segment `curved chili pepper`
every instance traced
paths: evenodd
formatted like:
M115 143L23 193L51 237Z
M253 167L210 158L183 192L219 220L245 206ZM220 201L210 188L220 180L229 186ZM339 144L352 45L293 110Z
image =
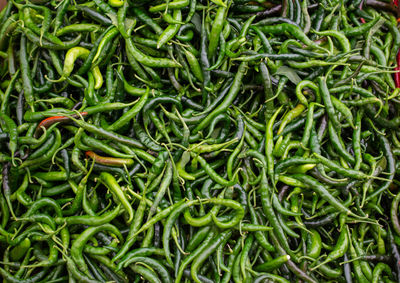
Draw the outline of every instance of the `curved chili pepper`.
M54 116L46 118L39 123L35 131L33 136L37 139L42 132L44 127L46 129L47 129L51 126L56 123L64 123L69 122L71 121L70 117L64 116ZM88 115L88 112L80 112L79 116L78 114L76 114L71 117L78 118L81 114L81 116L85 116Z
M133 164L133 160L132 159L128 159L109 157L104 157L96 154L95 152L91 151L87 151L85 154L86 156L91 158L97 163L105 165L114 166L125 166L123 165L129 166Z

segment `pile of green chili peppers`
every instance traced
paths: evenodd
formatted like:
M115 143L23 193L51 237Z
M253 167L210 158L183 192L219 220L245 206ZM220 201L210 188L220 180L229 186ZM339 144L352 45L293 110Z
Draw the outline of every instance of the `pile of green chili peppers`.
M398 1L372 0L259 0L255 1L241 0L12 0L0 13L0 269L3 282L276 282L400 282L400 183L397 178L400 174L400 33L397 19Z

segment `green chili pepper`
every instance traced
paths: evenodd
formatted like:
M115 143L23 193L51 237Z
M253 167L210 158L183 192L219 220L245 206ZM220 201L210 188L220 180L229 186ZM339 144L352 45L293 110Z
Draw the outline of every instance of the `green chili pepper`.
M132 221L134 216L134 212L124 192L115 179L112 175L106 172L102 172L99 177L102 182L106 185L111 192L115 194L128 214L129 215L128 219L128 223Z

